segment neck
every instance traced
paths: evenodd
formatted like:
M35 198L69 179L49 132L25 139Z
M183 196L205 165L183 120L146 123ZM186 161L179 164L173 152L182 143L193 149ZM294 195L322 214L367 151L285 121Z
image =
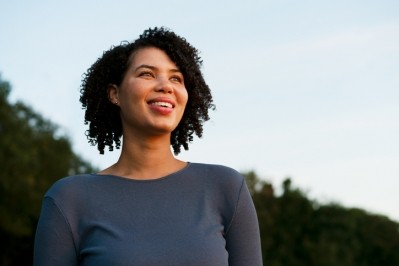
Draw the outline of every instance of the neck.
M160 136L143 138L124 135L121 154L118 161L112 166L101 172L104 174L111 174L136 179L154 179L159 178L177 171L185 167L186 163L175 158L171 150L170 143L170 135L164 135Z

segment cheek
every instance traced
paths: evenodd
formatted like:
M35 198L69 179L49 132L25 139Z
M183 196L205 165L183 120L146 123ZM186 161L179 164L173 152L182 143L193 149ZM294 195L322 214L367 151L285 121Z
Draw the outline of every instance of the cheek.
M129 86L122 87L121 90L121 96L130 101L140 101L144 96L145 98L145 91L142 86L139 85L141 84L133 83L133 82L130 84L128 84Z

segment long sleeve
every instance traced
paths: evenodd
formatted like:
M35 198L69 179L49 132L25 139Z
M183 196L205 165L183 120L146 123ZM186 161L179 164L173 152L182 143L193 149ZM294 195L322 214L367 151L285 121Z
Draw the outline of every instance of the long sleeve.
M245 182L243 182L234 216L226 235L226 245L229 255L229 266L262 266L262 260L260 240L259 227L257 216L253 202Z
M51 198L45 196L43 203L40 217L36 232L34 251L34 265L39 266L51 266L55 265L59 266L66 265L71 266L78 265L78 261L75 247L70 228L67 222L59 208Z

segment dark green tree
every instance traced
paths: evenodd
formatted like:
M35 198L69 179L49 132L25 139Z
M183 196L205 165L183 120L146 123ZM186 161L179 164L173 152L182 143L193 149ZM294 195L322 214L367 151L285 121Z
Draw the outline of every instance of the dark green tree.
M46 119L22 102L10 103L8 97L11 90L11 85L0 77L0 160L1 164L0 179L0 235L1 239L0 250L0 265L31 265L34 234L43 196L45 192L56 180L69 174L94 171L91 165L74 153L68 138L59 134L58 127Z
M385 216L368 213L364 210L353 208L347 208L335 203L321 204L314 200L310 200L300 189L293 187L290 179L286 179L282 184L282 191L281 195L275 195L272 184L260 180L254 172L244 173L253 198L259 220L264 265L277 266L379 266L390 266L399 265L399 223L391 220Z

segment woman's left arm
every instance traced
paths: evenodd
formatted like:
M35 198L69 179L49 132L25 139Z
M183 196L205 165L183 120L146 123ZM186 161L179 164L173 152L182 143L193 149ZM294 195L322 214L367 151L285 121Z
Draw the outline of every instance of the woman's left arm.
M238 201L233 219L226 234L226 248L229 254L229 266L262 266L262 257L261 250L259 226L256 211L250 194L244 180L243 180Z

